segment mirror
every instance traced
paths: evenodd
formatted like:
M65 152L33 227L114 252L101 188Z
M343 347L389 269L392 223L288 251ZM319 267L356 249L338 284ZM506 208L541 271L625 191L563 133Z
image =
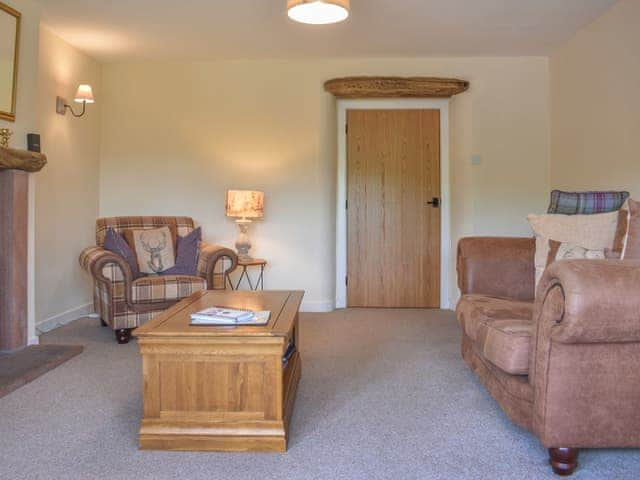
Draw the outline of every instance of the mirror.
M0 1L0 119L15 121L15 113L17 90L17 77L19 44L20 26L21 14Z

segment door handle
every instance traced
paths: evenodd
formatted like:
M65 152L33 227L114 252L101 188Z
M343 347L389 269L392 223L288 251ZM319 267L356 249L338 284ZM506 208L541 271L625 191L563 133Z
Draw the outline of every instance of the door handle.
M427 205L431 205L434 208L439 208L440 204L440 199L437 197L433 197L432 200L427 202Z

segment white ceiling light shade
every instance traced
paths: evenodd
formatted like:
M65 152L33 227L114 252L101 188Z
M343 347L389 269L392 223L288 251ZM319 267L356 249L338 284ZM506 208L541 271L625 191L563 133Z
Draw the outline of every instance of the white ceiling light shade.
M326 24L337 23L345 20L349 17L350 4L350 0L287 0L288 16L293 20L301 23L322 25Z

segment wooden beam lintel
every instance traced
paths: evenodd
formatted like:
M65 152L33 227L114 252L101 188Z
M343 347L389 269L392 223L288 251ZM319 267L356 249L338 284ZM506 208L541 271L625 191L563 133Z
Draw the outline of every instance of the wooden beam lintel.
M325 90L338 98L424 98L429 97L446 98L467 91L470 85L468 81L456 79L429 77L376 77L360 76L331 79L324 84Z

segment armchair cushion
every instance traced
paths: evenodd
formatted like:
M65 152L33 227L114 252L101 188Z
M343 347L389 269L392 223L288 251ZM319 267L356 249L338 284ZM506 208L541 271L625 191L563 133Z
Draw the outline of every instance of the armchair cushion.
M138 267L136 255L122 235L111 228L108 228L105 235L104 249L122 257L129 265L134 279L140 277L140 272Z
M176 250L177 236L175 227L167 225L151 229L135 229L125 230L123 234L127 242L135 254L140 272L146 274L158 274L174 266L176 258Z
M199 254L199 248L201 240L201 226L197 228L184 237L177 237L177 253L174 267L168 269L161 273L163 275L188 275L195 276L199 273L197 269Z
M160 276L148 276L135 280L132 285L132 301L134 304L149 303L164 303L175 302L187 297L196 292L207 288L207 284L205 279L197 276L169 275L164 275Z

